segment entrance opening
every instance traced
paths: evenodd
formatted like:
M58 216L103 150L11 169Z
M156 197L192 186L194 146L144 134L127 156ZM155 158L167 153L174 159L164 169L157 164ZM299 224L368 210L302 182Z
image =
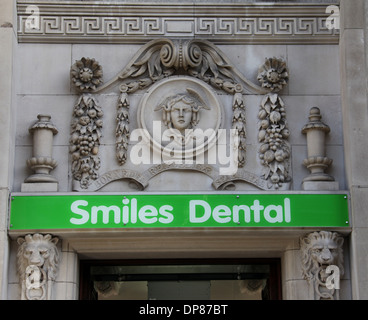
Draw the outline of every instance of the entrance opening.
M219 260L209 259L201 259L199 260L136 260L102 261L81 261L80 288L80 300L86 300L274 300L281 299L280 259L223 259Z

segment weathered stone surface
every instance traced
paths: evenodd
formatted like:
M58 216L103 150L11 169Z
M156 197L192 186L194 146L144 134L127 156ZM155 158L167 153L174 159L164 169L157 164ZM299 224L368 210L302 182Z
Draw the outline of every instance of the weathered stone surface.
M259 112L264 92L250 85L250 90L234 94L236 82L227 82L217 74L224 60L216 59L225 56L228 60L249 83L257 84L258 67L269 57L286 60L289 71L289 84L278 93L286 107L289 130L291 183L286 186L297 192L322 191L333 192L348 189L352 196L353 232L345 231L351 246L344 250L345 261L352 263L352 280L346 273L342 282L340 298L351 298L350 291L353 283L353 298L367 298L366 255L366 216L364 203L367 198L366 159L366 79L364 51L363 0L341 1L343 13L341 43L336 30L328 31L322 27L325 5L337 1L298 1L286 4L262 3L263 8L270 7L273 15L257 22L269 21L264 30L254 29L249 36L242 16L233 16L237 8L256 1L217 1L230 10L228 16L221 16L223 6L209 8L206 4L213 1L202 0L197 3L185 0L181 4L158 12L158 6L149 8L154 19L131 19L129 36L115 35L120 31L103 16L94 21L101 23L95 27L80 23L60 33L65 26L58 15L53 13L56 25L43 35L54 3L76 23L82 20L70 9L61 8L59 1L39 2L43 9L42 32L24 32L24 24L19 23L19 41L30 41L11 45L17 34L11 26L16 24L7 16L15 2L2 0L0 14L0 42L5 45L1 52L0 121L4 130L0 138L3 153L0 169L0 178L3 204L11 192L55 191L56 184L23 184L24 179L33 173L24 163L32 156L32 139L27 130L38 113L50 114L59 131L53 142L53 158L59 162L52 175L58 180L58 192L71 192L73 188L70 147L70 125L73 118L73 108L79 97L69 77L70 66L83 57L93 57L104 69L104 84L90 90L104 112L98 155L100 159L99 177L91 185L92 192L139 192L143 184L146 192L198 192L222 190L223 182L228 182L225 191L262 192L268 188L258 180L263 170L258 157ZM139 126L140 103L149 92L149 81L160 82L159 60L148 59L141 72L155 76L140 78L136 63L127 78L121 72L131 61L142 62L153 52L153 48L134 57L149 40L164 37L183 41L180 46L176 41L177 56L173 67L177 77L191 77L182 49L188 39L207 39L224 54L216 57L216 50L207 50L206 54L216 58L209 61L207 71L196 75L195 81L205 80L219 85L212 88L221 106L221 126L228 130L232 128L235 108L243 126L236 127L245 137L245 160L243 168L235 175L223 180L217 175L218 165L160 167L150 164L137 166L130 160L130 153L136 142L129 140L121 165L116 158L116 140L118 106L121 93L120 83L123 77L129 86L129 135ZM314 297L302 275L298 239L302 230L287 230L236 230L215 231L206 229L206 234L191 230L170 232L171 230L142 232L117 232L93 234L89 232L72 233L71 239L63 240L63 258L58 280L54 287L54 299L78 299L78 259L82 256L93 259L106 258L139 258L146 256L161 258L225 257L282 257L283 299L310 299ZM301 129L312 106L319 106L324 122L332 129L325 141L326 155L335 161L325 172L335 178L335 182L302 182L309 172L302 164L304 159L308 158L307 143ZM2 268L9 268L9 280L4 278L2 287L10 289L6 298L20 299L20 291L14 269L17 246L11 243L9 261L1 258L0 275L7 274ZM4 204L1 211L0 249L0 255L7 257L7 226L8 208ZM93 6L82 6L81 12L88 13L113 4L109 1ZM299 13L297 17L275 15L285 6ZM201 123L212 120L205 116L207 109L201 109ZM24 19L27 2L18 1ZM119 75L123 76L109 87L102 86ZM319 6L307 7L303 3L323 3ZM149 109L161 119L162 112ZM179 14L181 9L188 15L184 18ZM11 90L18 95L12 100ZM164 1L153 0L159 5ZM161 68L166 72L171 68Z

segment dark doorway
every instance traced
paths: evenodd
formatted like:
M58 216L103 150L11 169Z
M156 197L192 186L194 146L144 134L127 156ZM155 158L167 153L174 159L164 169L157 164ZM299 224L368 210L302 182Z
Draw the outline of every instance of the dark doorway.
M80 265L80 300L87 300L277 300L281 299L280 259L188 259L182 260L178 259L170 260L164 260L127 260L89 261L81 260Z

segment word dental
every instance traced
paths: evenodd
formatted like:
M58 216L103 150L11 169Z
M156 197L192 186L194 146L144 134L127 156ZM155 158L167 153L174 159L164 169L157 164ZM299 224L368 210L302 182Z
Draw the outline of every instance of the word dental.
M283 205L262 205L259 200L255 199L251 205L240 204L231 206L223 205L211 206L206 200L189 200L186 211L185 204L177 203L178 211L172 205L166 204L161 206L145 205L138 208L138 200L135 198L130 199L124 198L122 201L122 206L113 205L109 206L102 205L96 206L90 206L88 201L84 200L77 200L72 203L70 208L73 215L69 222L75 225L83 225L89 223L93 225L102 223L104 225L111 224L116 225L139 224L148 225L159 224L164 225L175 224L175 226L182 224L193 225L204 224L211 221L217 224L235 223L239 224L243 222L248 223L255 223L266 222L271 224L291 222L291 207L289 198L283 198ZM187 212L189 220L185 217Z

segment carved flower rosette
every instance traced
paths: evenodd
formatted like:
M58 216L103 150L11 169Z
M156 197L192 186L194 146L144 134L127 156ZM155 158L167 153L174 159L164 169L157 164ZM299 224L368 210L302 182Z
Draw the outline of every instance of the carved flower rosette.
M283 60L275 58L266 58L265 62L259 69L258 76L258 80L263 88L267 89L273 92L278 92L283 89L283 87L287 85L289 78L289 73L286 64Z
M71 73L71 79L75 87L82 92L86 92L95 90L103 81L102 79L103 73L101 65L94 59L82 57L81 60L78 60L72 65L70 75Z

